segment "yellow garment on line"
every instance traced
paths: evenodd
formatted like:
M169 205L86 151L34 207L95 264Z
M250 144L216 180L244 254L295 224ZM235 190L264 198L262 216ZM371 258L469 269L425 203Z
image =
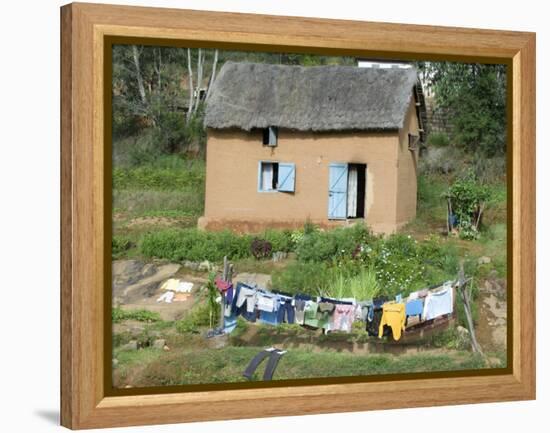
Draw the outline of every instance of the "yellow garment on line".
M394 340L398 341L401 337L401 333L405 328L405 322L406 318L405 309L405 303L400 303L390 302L384 304L382 308L383 311L380 323L379 332L379 337L380 339L383 335L384 324L391 327Z

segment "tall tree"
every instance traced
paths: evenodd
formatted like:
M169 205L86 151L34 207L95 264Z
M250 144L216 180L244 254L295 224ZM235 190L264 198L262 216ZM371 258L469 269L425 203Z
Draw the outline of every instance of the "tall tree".
M506 151L506 65L471 64L452 62L443 62L429 63L420 64L422 72L433 89L435 95L436 107L447 110L452 114L453 126L452 139L456 145L474 153L480 153L486 156L491 156L502 154Z

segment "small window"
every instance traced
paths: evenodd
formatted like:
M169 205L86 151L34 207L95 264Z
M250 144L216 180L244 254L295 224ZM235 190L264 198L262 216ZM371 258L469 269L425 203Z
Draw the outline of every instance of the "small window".
M263 129L263 135L262 139L263 145L272 146L277 146L278 131L276 127L269 127Z
M278 180L279 164L276 162L260 162L260 183L259 187L260 191L276 191L278 186Z
M270 191L289 192L294 192L295 188L295 164L283 162L271 162L261 161L259 165L258 182L258 190L262 192Z

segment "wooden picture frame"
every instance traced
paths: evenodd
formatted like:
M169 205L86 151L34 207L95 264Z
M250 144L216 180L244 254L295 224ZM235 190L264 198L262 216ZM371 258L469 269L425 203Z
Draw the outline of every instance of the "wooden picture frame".
M61 8L61 308L61 424L72 429L352 411L531 399L535 399L535 35L531 33L240 14L75 3ZM293 52L325 53L412 59L457 60L506 63L511 69L509 84L509 165L508 214L509 288L508 303L510 363L506 370L474 375L448 374L417 377L380 377L373 381L290 386L262 387L219 390L206 389L138 395L111 395L104 380L111 362L105 335L111 319L104 290L111 277L104 254L111 241L105 229L110 224L105 205L105 191L109 188L110 158L105 158L104 138L109 134L104 122L105 81L104 67L110 58L110 46L117 38L134 39L142 44L145 38L153 44L212 47Z

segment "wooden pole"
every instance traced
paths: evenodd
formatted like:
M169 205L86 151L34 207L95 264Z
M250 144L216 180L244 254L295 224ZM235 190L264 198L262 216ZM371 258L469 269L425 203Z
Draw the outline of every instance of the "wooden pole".
M479 225L481 220L481 216L484 208L484 204L482 201L479 205L478 209L478 213L477 218L475 225L476 231L479 231Z
M447 225L448 235L450 234L452 229L451 214L451 208L450 199L451 198L447 197Z
M225 299L225 293L221 292L220 313L220 328L224 328L224 321ZM228 274L229 268L228 263L227 256L224 256L223 269L222 277L223 281L228 281Z
M487 361L486 357L483 352L476 338L473 320L470 303L471 301L471 294L466 289L468 282L472 283L472 279L465 279L463 263L461 261L460 266L458 281L458 291L460 294L463 302L467 323L468 328L470 335L471 344L472 350L476 353L480 354Z

